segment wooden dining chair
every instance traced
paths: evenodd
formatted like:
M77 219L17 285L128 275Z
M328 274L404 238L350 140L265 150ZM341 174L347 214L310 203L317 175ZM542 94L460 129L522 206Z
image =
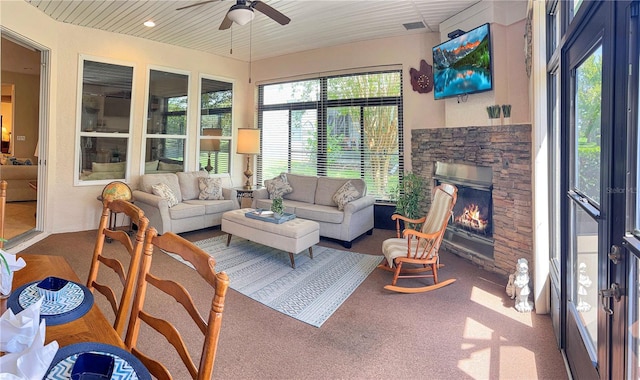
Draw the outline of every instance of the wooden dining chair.
M105 296L109 302L115 314L115 319L113 327L122 338L126 324L126 319L130 311L140 262L144 245L144 238L149 222L141 209L127 201L118 199L114 200L107 199L103 200L103 208L99 224L87 285L90 290L96 290ZM128 232L109 226L110 217L113 213L122 213L128 216L132 222L139 226L133 242ZM100 264L110 268L116 273L122 285L122 290L119 301L114 288L105 284L106 281L98 279ZM105 251L105 239L120 242L127 252L129 257L129 263L126 270L121 261L113 255L107 255Z
M5 180L1 180L0 183L0 238L5 238L4 237L5 216L6 210L6 195L7 183ZM4 248L4 240L0 239L0 248Z
M175 349L193 379L211 379L215 360L226 294L229 286L229 279L225 272L216 272L214 259L201 249L185 239L171 232L158 236L157 231L154 227L150 227L145 238L145 247L135 296L126 336L125 345L149 370L156 379L173 379L166 366L139 350L137 346L142 321L164 336ZM159 277L150 272L154 248L179 255L184 260L190 263L201 278L214 289L208 318L206 321L197 309L189 292L184 286L170 279ZM161 292L165 293L179 303L204 335L204 341L200 356L199 364L196 368L193 358L186 347L184 339L174 324L144 310L145 299L149 285ZM180 310L175 309L176 304L171 303L171 307L166 309L165 317L181 318L182 314L176 315ZM144 329L151 333L152 329Z

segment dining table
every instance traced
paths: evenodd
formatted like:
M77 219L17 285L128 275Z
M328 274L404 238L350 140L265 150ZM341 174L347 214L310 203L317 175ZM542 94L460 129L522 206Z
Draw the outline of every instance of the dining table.
M107 344L126 349L125 344L94 301L89 311L81 317L66 323L46 326L45 343L56 340L61 348L75 343L90 342L95 342ZM65 258L61 256L34 254L17 254L26 261L26 267L14 272L14 276L12 290L16 289L23 285L52 276L83 284ZM4 313L7 308L7 299L1 299L0 304L0 313Z

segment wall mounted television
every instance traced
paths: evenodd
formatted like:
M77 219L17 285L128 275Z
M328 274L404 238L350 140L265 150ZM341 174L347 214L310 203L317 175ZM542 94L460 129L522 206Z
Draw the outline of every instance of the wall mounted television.
M490 35L490 27L487 23L439 45L433 47L433 60L434 96L435 100L492 90L493 86Z

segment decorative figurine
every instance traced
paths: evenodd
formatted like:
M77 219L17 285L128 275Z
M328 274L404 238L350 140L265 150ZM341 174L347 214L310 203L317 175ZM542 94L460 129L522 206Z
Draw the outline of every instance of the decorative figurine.
M511 275L510 273L508 282L506 286L506 292L508 296L512 299L515 299L515 292L514 277L515 277L512 273Z
M579 266L578 289L578 303L576 307L577 310L583 312L589 311L591 308L590 304L584 300L588 293L588 288L590 288L592 282L586 272L587 267L585 263L580 263Z
M529 301L530 293L528 263L526 259L522 258L517 260L516 271L514 274L515 279L514 281L516 298L515 296L515 308L520 312L529 312L533 310L533 303Z

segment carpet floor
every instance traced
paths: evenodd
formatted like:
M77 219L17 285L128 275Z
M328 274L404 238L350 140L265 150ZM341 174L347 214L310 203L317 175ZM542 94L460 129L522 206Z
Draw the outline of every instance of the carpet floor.
M445 267L440 270L442 278L458 278L455 283L438 290L419 294L400 294L387 291L382 287L391 282L391 273L375 269L329 319L319 328L298 321L249 298L232 289L228 292L214 372L215 379L528 379L568 379L562 355L557 345L550 316L534 313L520 313L515 310L514 303L505 293L506 278L483 270L468 260L443 251L441 259ZM87 279L96 231L54 234L23 250L24 253L63 255L81 279ZM153 257L152 270L162 276L168 276L186 286L196 285L191 295L203 313L211 306L211 291L191 269L159 251ZM176 379L190 378L174 352L163 339L155 339L152 332L141 331L140 348L153 353L169 367ZM372 236L364 236L354 241L351 251L380 256L381 241L395 235L394 231L375 229ZM185 326L184 337L189 349L195 353L202 342L202 335L189 319L183 317L175 320L179 328ZM181 234L190 241L199 241L223 234L218 227ZM171 303L162 298L150 295L147 299L151 310L165 311ZM105 297L95 296L96 301L108 318L114 318ZM344 250L339 242L322 239L319 245ZM117 244L107 244L109 253L116 253Z
M289 253L233 236L228 248L226 235L213 238L194 243L216 259L216 269L228 273L231 288L279 312L319 328L342 304L376 267L381 261L380 256L368 255L318 246L313 247L313 260L308 256L308 249L295 256L296 269L291 268ZM165 252L186 265L192 266L176 255Z

